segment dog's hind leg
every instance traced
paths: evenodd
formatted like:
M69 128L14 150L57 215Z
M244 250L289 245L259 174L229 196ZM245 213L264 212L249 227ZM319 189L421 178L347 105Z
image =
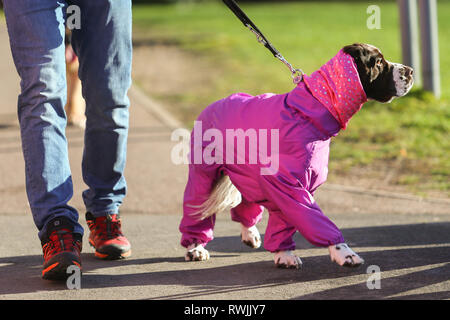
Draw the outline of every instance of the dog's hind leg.
M241 239L243 243L252 248L259 248L261 245L261 237L259 232L256 226L257 223L261 221L264 208L257 204L249 202L243 198L239 205L231 209L231 216L233 221L240 223L241 229Z
M209 260L210 256L208 250L205 249L202 245L198 245L194 243L187 247L187 251L185 255L185 261L204 261Z
M218 175L217 170L206 170L200 165L191 164L189 167L189 175L188 182L185 189L183 203L183 216L179 228L182 235L181 241L181 245L188 249L185 257L188 260L207 260L210 255L205 253L206 249L204 249L207 243L213 239L213 231L215 223L215 214L207 218L203 219L196 213L198 205L201 205L210 195ZM188 259L186 257L191 257Z

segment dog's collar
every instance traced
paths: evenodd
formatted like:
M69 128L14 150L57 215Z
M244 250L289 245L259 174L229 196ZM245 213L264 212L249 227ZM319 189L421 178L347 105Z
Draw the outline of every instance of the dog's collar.
M304 76L303 78L306 85L314 97L320 101L330 112L336 119L339 123L342 129L346 128L348 122L353 115L360 110L363 104L368 100L360 80L356 65L353 58L349 55L340 50L337 55L320 68L309 76Z

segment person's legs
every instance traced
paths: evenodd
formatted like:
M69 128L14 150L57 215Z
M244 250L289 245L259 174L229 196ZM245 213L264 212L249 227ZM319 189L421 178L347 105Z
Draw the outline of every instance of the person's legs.
M67 119L67 124L77 126L84 129L86 120L85 113L85 103L82 94L82 86L78 75L79 63L78 59L73 50L71 43L71 34L70 30L66 28L65 50L66 56L67 97L67 103L65 108Z
M86 114L85 145L82 168L84 181L90 188L82 193L87 210L95 217L101 217L110 214L117 214L126 192L126 183L123 173L125 168L129 119L129 101L127 93L131 83L131 65L132 53L131 30L131 0L72 0L68 3L79 6L81 14L81 29L72 29L72 45L80 61L79 74L82 84L83 95L86 102Z
M72 69L77 67L72 65L67 67L67 85L68 89L67 94L68 94L67 98L68 100L65 109L67 117L67 121L68 125L77 126L84 129L86 120L84 113L85 108L84 104L84 100L82 97L82 89L81 82L78 77L78 71ZM76 64L77 62L71 63Z
M90 187L83 192L83 199L87 210L86 218L90 231L89 243L95 248L96 256L103 259L115 259L127 257L131 254L131 245L121 231L121 221L119 217L119 208L126 194L126 184L124 173L126 158L129 121L129 101L127 93L131 83L131 66L132 52L131 29L131 0L68 0L69 5L76 5L80 8L81 18L80 29L72 29L72 46L79 59L79 74L82 84L83 96L86 102L86 117L85 140L82 168L84 181Z
M52 0L5 0L5 12L10 40L11 49L15 65L21 79L21 92L18 99L18 114L21 132L22 144L25 163L26 189L34 221L38 229L43 251L44 261L42 275L43 279L65 279L68 275L66 271L69 266L81 267L80 255L82 244L83 229L78 222L78 212L67 204L72 197L73 189L65 134L66 120L64 109L66 98L65 59L64 54L64 2Z
M73 231L82 235L84 230L78 223L78 212L67 204L73 195L73 189L65 134L66 120L64 109L66 98L66 88L64 46L64 12L63 1L47 0L4 0L4 7L13 58L21 80L21 92L18 99L18 110L26 174L26 190L34 220L39 232L39 236L42 240L46 233L46 226L50 220L63 216L73 227Z

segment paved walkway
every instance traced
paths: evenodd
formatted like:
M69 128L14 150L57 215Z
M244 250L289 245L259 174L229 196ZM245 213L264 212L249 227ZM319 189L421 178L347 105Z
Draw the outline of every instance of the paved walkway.
M16 111L16 103L19 81L12 63L5 26L0 22L0 161L0 282L0 299L278 299L382 299L387 298L450 299L450 203L443 201L425 201L412 197L387 196L383 193L358 192L337 186L325 186L318 192L317 200L326 213L341 227L347 240L366 259L366 265L357 269L342 269L330 262L326 249L312 247L297 235L298 253L302 258L305 267L301 270L281 270L274 267L271 255L262 249L250 250L240 243L238 226L225 214L218 217L215 240L208 246L213 259L202 263L184 263L183 258L184 250L179 245L178 223L180 219L182 195L187 176L186 166L175 166L169 158L174 143L170 141L170 134L176 123L164 115L157 106L134 87L131 91L131 123L126 174L129 187L129 194L122 208L125 232L133 245L133 257L122 261L100 261L95 258L85 236L82 256L84 271L80 290L68 290L65 284L45 281L40 278L42 259L40 245L27 203L24 181L24 169ZM86 228L81 192L85 187L81 178L81 163L83 132L76 128L68 128L67 132L74 184L74 196L72 203L81 213L80 220ZM367 268L372 265L378 266L381 272L381 289L369 290ZM263 220L260 227L262 234L267 221Z

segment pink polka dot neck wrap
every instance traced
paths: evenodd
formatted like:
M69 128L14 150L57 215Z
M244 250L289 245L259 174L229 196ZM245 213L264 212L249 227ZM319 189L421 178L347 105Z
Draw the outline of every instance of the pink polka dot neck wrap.
M306 85L311 92L313 96L323 104L337 120L343 129L345 129L350 118L361 109L362 105L368 100L360 80L356 65L353 58L349 55L340 50L337 55L329 61L318 70L314 72L309 76L304 75L304 81Z

